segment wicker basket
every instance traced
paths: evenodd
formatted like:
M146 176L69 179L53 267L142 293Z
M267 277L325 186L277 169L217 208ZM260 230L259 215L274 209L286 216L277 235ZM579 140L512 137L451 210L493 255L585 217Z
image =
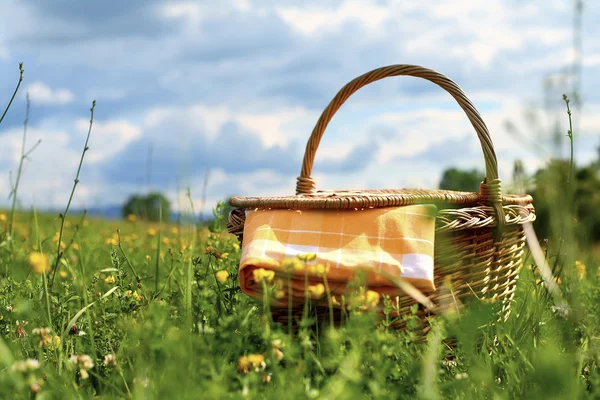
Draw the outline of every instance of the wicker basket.
M435 307L420 306L417 315L423 320L423 333L428 331L428 318L446 307L466 303L474 297L500 302L501 317L508 317L517 279L523 260L525 237L522 225L535 219L532 197L528 195L502 195L496 156L488 130L478 111L457 84L442 74L423 67L411 65L392 65L373 70L354 79L341 89L322 113L308 141L300 175L297 180L296 195L287 197L232 197L229 202L234 208L229 216L228 230L243 241L244 209L249 208L318 209L359 209L417 204L436 204L439 210L436 221L434 278L436 291L426 295ZM486 178L481 184L479 193L438 190L404 189L369 190L316 190L316 185L311 176L316 151L327 125L335 113L348 98L361 87L384 78L401 75L419 77L433 82L451 94L467 115L480 140L486 164ZM395 299L402 313L407 312L416 302L414 297L406 295ZM288 309L272 311L274 318L282 322L288 317ZM403 328L403 321L398 321L396 328Z

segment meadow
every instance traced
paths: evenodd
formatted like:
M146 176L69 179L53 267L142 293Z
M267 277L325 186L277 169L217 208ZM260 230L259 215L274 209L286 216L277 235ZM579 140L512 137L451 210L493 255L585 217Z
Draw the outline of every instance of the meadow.
M431 321L432 329L423 343L418 335L420 321L412 314L402 315L407 328L399 332L389 328L391 320L374 311L370 300L360 302L361 282L355 282L356 299L340 324L331 325L328 320L316 318L311 307L290 327L273 321L267 304L252 299L240 292L237 275L241 247L234 236L227 233L223 203L216 206L210 224L199 224L190 218L170 223L152 223L130 216L122 220L102 220L75 213L49 214L12 208L0 211L0 398L12 399L131 398L141 399L186 398L425 398L495 398L598 398L600 394L600 312L599 264L587 247L577 242L568 206L554 205L552 216L562 228L559 240L544 244L546 261L551 268L560 293L550 293L528 251L525 257L509 319L497 322L496 304L475 300L459 312L441 314ZM381 299L385 316L394 308L387 299ZM75 182L71 198L75 195L79 171L73 171ZM271 285L269 276L264 277L265 285Z

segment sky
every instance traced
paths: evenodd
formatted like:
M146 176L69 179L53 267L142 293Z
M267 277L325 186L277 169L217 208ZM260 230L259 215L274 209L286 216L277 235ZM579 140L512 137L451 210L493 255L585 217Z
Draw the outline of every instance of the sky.
M88 129L92 99L97 101L92 130L73 204L76 208L121 205L130 195L158 189L169 197L175 210L187 208L187 187L198 209L205 179L208 175L205 211L229 196L293 196L307 139L325 106L348 81L372 69L393 64L414 64L433 69L456 81L479 110L490 131L498 158L500 177L508 189L515 160L521 159L530 175L553 155L552 129L566 131L568 122L562 96L579 84L581 104L573 104L576 158L580 165L595 159L600 141L600 30L600 3L585 0L580 25L581 51L574 47L574 1L540 0L381 1L377 0L321 1L253 0L187 1L133 1L108 0L99 2L28 0L4 0L0 20L0 107L3 111L18 80L18 63L23 61L25 72L21 90L0 128L0 208L9 204L7 197L20 160L27 92L31 100L26 149L42 141L25 162L19 193L20 205L45 209L62 209L68 201ZM447 167L484 169L485 165L478 138L465 115L449 94L428 81L412 77L392 77L373 83L355 93L334 116L317 151L313 175L319 189L413 188L434 189ZM578 80L567 73L580 64ZM567 142L561 143L560 152L567 154Z

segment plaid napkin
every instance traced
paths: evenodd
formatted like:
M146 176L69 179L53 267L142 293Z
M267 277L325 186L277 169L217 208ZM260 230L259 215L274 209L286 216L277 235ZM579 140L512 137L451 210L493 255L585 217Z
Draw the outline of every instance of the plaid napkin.
M255 298L263 299L263 280L279 283L279 295L271 301L275 305L287 306L289 291L291 285L293 302L303 303L307 291L306 284L322 286L324 274L331 294L343 294L347 283L351 280L357 269L365 270L368 289L382 294L397 295L403 293L385 278L385 274L402 277L422 291L430 291L435 289L433 281L435 224L436 207L432 205L413 205L400 207L378 208L362 210L284 210L266 209L246 210L239 278L242 291ZM304 262L299 262L297 255L309 255Z

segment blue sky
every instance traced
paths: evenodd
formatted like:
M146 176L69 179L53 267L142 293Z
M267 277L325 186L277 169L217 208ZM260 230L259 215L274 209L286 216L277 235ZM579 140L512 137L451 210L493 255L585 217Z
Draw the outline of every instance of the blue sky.
M585 1L582 22L583 49L579 57L573 49L573 2L565 1L374 1L260 1L242 0L211 2L118 1L88 2L74 1L4 0L0 23L0 104L7 103L18 76L18 62L25 63L25 78L20 94L0 130L0 193L9 193L9 172L18 166L26 92L32 97L28 144L43 140L26 164L19 198L22 204L56 209L66 205L86 134L91 100L97 99L95 122L74 203L76 207L95 207L122 203L130 194L147 190L146 173L148 146L152 146L151 187L166 192L177 209L187 186L198 202L206 170L210 168L207 208L228 195L293 195L305 144L322 110L344 83L374 68L391 64L419 64L441 72L457 82L479 109L491 132L498 155L501 179L509 184L514 159L522 159L531 174L551 155L551 127L567 128L561 94L571 90L571 79L563 73L576 58L581 60L582 109L575 108L577 158L582 164L594 158L600 141L600 26L600 5ZM313 172L319 188L435 188L445 167L485 167L475 132L452 98L434 85L416 78L394 77L372 84L352 96L330 123L318 152ZM548 151L539 153L506 130L507 119ZM0 206L8 203L3 195Z

